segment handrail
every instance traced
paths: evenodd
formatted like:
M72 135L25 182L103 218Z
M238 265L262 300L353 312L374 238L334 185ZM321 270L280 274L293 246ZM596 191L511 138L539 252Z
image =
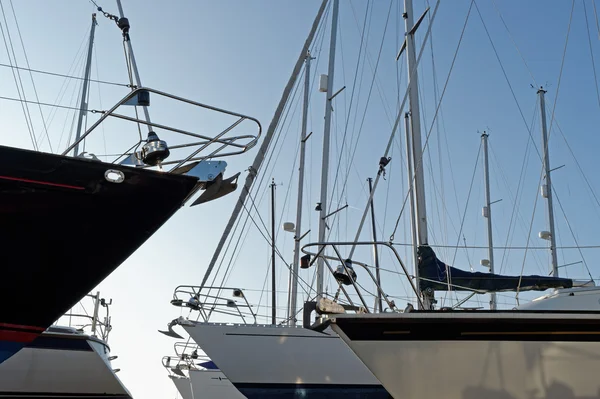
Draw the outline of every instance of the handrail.
M301 248L302 252L309 255L314 258L310 262L309 266L313 265L317 258L322 257L323 259L338 260L348 273L348 269L337 247L344 246L383 246L391 249L407 277L409 276L407 268L395 248L388 242L375 241L359 242L351 241L353 242L326 242L308 243ZM352 263L360 266L366 270L381 295L385 300L391 309L395 309L395 304L389 300L387 296L366 264L352 259ZM420 304L423 305L422 300L412 280L408 277L408 281L412 288ZM363 304L368 311L366 304L355 281L351 278L351 282ZM337 256L335 257L324 255L324 251L326 247L332 247ZM315 252L308 251L308 248L317 246L319 250ZM329 270L333 273L332 269Z
M192 311L198 311L204 321L209 321L210 317L213 312L232 316L240 317L244 323L247 323L246 317L251 317L255 325L257 322L257 316L242 289L235 287L216 287L188 285L180 285L175 288L171 304L175 306L188 308ZM218 292L232 292L231 298L222 294L216 295L210 294L211 290L218 290Z
M190 153L176 160L170 160L159 165L160 168L167 165L174 165L166 173L172 173L187 163L194 161L201 161L210 158L220 158L244 153L255 146L262 133L262 126L256 118L191 100L147 87L140 87L134 89L107 111L89 111L93 113L101 113L100 118L89 127L81 137L70 145L61 155L66 155L87 138L103 122L109 117L120 119L155 128L200 140L195 142L181 143L169 147L170 150L177 150L186 148L195 147ZM215 135L201 134L154 122L149 122L144 119L123 115L115 112L120 106L130 106L132 101L137 101L144 96L148 99L149 93L153 93L159 96L168 98L183 103L191 105L226 116L239 118ZM148 141L138 136L138 141L132 145L123 153L117 156L111 163L123 163L127 158L136 157L139 162L139 153L129 151ZM257 128L257 134L242 134L226 136L244 121L249 121L255 123ZM199 156L199 154L213 144L221 144L218 148L206 155ZM138 162L133 166L145 168L153 168L157 166ZM233 151L221 152L227 147L234 147ZM138 102L135 106L142 105Z

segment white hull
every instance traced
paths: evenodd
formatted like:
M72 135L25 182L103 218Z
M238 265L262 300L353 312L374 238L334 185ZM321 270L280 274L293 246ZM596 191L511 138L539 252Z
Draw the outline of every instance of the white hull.
M193 399L190 378L186 377L181 377L170 375L169 377L173 382L177 389L182 399Z
M130 394L113 372L107 359L107 348L99 340L91 339L83 335L45 333L32 344L37 346L24 348L0 365L0 398L6 397L33 398L79 398L100 397L130 399Z
M593 286L591 287L580 287L568 289L562 289L556 290L550 293L518 307L519 310L558 310L573 311L577 310L594 311L600 311L600 287Z
M193 396L193 399L243 399L244 397L221 371L217 370L190 370L189 375L191 383L191 392Z
M347 397L354 391L373 398L385 397L378 380L335 334L330 330L325 334L302 328L270 326L266 325L241 325L210 323L195 323L194 326L183 326L194 340L218 366L238 389L247 396L258 397L283 397L288 395L290 391L302 392L308 396L316 389L315 396L323 395L328 386L337 393L343 392ZM543 310L549 308L559 310L600 310L600 287L561 290L523 306L530 310Z
M205 323L197 323L193 326L182 325L192 338L240 391L248 397L284 397L299 394L304 397L334 397L338 395L348 398L358 397L373 398L388 397L380 383L333 331L329 330L325 334L302 328L255 325L236 325Z
M554 342L550 340L539 341L519 340L511 338L488 340L426 340L394 338L408 333L409 327L402 327L398 324L373 339L363 337L359 339L347 338L348 326L333 324L334 328L354 352L377 377L394 398L405 399L439 398L452 399L474 399L487 398L510 399L533 399L600 398L600 382L597 376L598 365L600 360L600 342L576 342L580 336L575 334L566 341ZM367 324L353 327L362 330L361 334L365 334ZM424 317L437 318L441 315L430 315ZM401 318L407 315L398 314L395 318ZM519 336L527 336L519 332L514 332ZM599 330L591 334L600 334ZM495 335L500 333L488 332Z

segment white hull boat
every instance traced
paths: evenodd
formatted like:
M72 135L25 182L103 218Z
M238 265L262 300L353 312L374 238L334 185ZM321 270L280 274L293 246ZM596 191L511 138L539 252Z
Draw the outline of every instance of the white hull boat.
M213 323L181 323L187 332L215 363L242 394L249 398L291 397L366 398L390 398L379 382L334 332L329 329L323 332L319 332L299 327L282 327L267 325L236 325Z
M390 396L370 370L363 364L331 329L320 332L301 327L243 324L232 324L186 321L180 323L192 338L241 392L249 398L282 397L314 397L375 398L389 398ZM556 290L522 306L516 310L539 311L600 311L600 287L591 286Z
M52 327L38 338L0 365L0 398L16 397L21 398L101 398L130 399L131 395L118 378L110 365L108 345L101 340L82 333L70 327Z
M471 312L460 311L454 312L427 311L406 313L334 316L331 320L333 328L381 382L394 398L408 399L433 398L462 399L495 398L509 399L600 398L600 384L597 378L596 367L600 358L600 314L593 312L526 312L520 311L492 312L481 311Z

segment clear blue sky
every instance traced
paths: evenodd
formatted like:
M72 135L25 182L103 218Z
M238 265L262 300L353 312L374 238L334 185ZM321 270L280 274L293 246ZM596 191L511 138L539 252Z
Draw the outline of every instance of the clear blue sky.
M433 29L433 56L428 45L419 70L424 135L433 126L426 163L431 244L455 245L463 234L468 245L485 245L481 163L477 169L462 233L458 236L482 131L490 130L492 198L504 200L493 206L496 246L505 244L529 134L474 6L445 93L437 125L431 123L436 107L432 68L434 61L438 96L443 90L471 1L453 1L441 4ZM123 5L132 25L131 38L144 85L256 117L266 129L317 10L320 1L200 1L154 2L126 0ZM160 365L160 358L171 351L172 341L156 332L180 313L168 303L175 285L200 282L238 193L211 203L181 210L99 287L104 296L114 298L112 346L121 378L137 398L175 398L175 388ZM549 119L559 91L555 117L593 188L597 190L596 154L600 139L596 133L600 116L582 0L576 1L560 87L559 75L572 2L568 1L495 2L511 33L510 37L491 2L477 2L537 148L540 138L536 91L530 84L548 86L547 105ZM341 5L335 88L348 87L335 101L332 170L341 158L340 180L349 172L347 195L334 194L335 200L351 206L336 218L333 238L350 241L365 203L365 179L375 173L397 111L397 98L405 93L406 60L394 61L404 31L401 2L393 1L374 86L354 159L350 162L349 149L339 150L348 117L348 136L355 145L381 43L390 2L375 1L367 23L367 64L361 59L356 87L354 77L366 2L343 0ZM93 5L86 0L60 2L22 1L13 4L31 67L66 74L87 36ZM550 147L552 167L566 165L552 175L555 188L580 245L597 245L599 211L557 127L553 124ZM265 183L274 176L278 186L278 223L294 220L296 182L291 179L299 129L299 102L295 99L284 131L290 130L278 149L278 167L266 174ZM313 206L318 200L324 96L312 85L309 131L315 131L309 142L305 229L313 229L305 243L316 240L317 225ZM398 139L386 181L381 184L376 201L379 236L388 239L406 193L403 140ZM116 82L127 82L120 31L100 14L96 34L96 53L93 77ZM227 284L261 290L269 260L268 247L254 229L245 243ZM511 245L525 246L542 163L531 149L525 165L525 177L517 222ZM32 148L19 104L1 100L2 143ZM57 112L48 130L53 149L64 148L71 120L67 112ZM89 107L106 108L126 93L120 89L92 84ZM63 79L34 74L39 100L55 103ZM187 112L152 108L153 115L202 130L211 128ZM548 273L548 252L537 251L525 261L525 273ZM529 245L545 246L536 233L545 228L544 203L538 199ZM315 43L314 76L326 72L328 37ZM600 46L592 2L586 2L594 61L600 62ZM477 269L485 250L458 251L455 265ZM502 262L502 272L520 274L524 251L514 251ZM574 241L557 203L558 245L573 245ZM20 67L25 65L9 3L3 2ZM256 150L229 161L228 175L248 169ZM2 83L0 96L17 97L10 69L0 68ZM389 294L407 297L407 288L397 276L383 283ZM286 259L292 260L292 237L279 232L280 248ZM559 264L582 260L577 251L560 251ZM396 235L396 242L410 242L405 216ZM279 264L278 290L285 291L287 284L286 268ZM561 272L581 279L587 274L579 264ZM595 278L600 274L593 261L596 250L583 252ZM31 107L37 135L44 136L37 108ZM73 82L59 104L74 105ZM439 250L440 257L452 264L454 250ZM98 1L108 12L117 13L114 1ZM266 195L258 206L268 224ZM415 14L423 12L425 1L415 0ZM428 24L427 18L420 29L419 47ZM26 83L28 100L35 99L30 83ZM502 303L513 307L515 298L503 297ZM496 263L499 268L503 251L496 251ZM0 63L7 63L7 52L1 51ZM106 137L121 142L119 136L107 132ZM529 66L531 77L512 40ZM115 230L126 230L127 220ZM111 243L98 243L100 251ZM263 297L261 315L267 313ZM46 119L51 108L43 108ZM257 192L260 199L266 184ZM81 74L81 65L73 73Z

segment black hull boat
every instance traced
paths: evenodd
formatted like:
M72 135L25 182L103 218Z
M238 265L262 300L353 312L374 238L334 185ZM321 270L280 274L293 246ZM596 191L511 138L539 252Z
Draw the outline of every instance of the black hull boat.
M0 146L0 216L3 228L0 234L0 250L2 254L0 301L0 364L30 343L111 273L146 241L181 207L199 190L204 190L191 206L214 200L235 190L238 174L228 179L223 178L226 162L214 159L244 153L255 145L261 133L260 123L254 118L147 88L140 87L132 91L98 119L81 137L60 155ZM123 105L148 106L150 92L157 97L173 100L231 119L229 124L213 137L185 131L167 125L153 123L115 113ZM76 157L66 156L108 117L114 117L149 127L147 140L137 136L130 149L109 162L101 162L95 155L85 152ZM257 134L236 135L236 127L248 128L246 121L256 126ZM169 134L179 143L170 147L151 129L161 129L161 135Z
M0 296L0 363L29 343L112 272L165 223L184 203L193 192L198 182L196 177L123 166L91 160L56 155L0 146L0 215L3 227L0 233L0 247L3 260Z

